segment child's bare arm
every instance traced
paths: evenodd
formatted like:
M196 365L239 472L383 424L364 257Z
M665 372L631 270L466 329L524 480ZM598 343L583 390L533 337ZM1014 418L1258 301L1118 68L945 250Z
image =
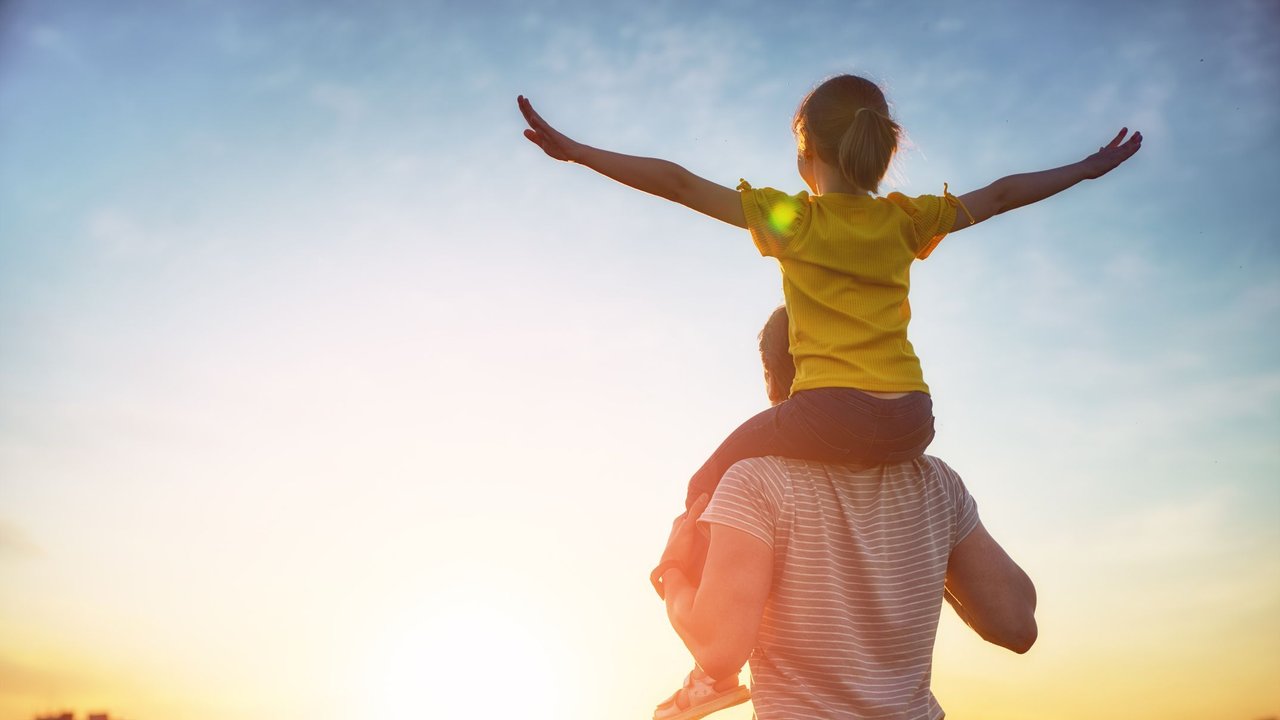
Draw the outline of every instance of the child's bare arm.
M678 203L714 218L744 228L746 221L738 192L695 175L679 165L661 159L631 156L599 149L574 141L552 127L535 111L527 98L520 96L517 103L529 126L523 134L554 159L581 164L631 187Z
M1001 213L1040 201L1065 190L1084 180L1097 178L1109 172L1137 152L1141 148L1142 134L1136 131L1126 142L1127 128L1122 128L1115 138L1096 153L1076 163L1049 170L1004 177L981 189L958 197L973 217L958 212L952 232L964 229Z

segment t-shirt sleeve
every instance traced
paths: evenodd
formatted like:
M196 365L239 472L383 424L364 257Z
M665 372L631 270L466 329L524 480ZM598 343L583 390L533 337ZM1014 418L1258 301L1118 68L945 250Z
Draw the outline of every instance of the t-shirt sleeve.
M934 466L941 484L954 511L955 522L953 526L952 549L958 544L978 525L980 518L975 500L968 490L959 474L940 459L928 455L924 457Z
M718 524L737 529L761 540L770 547L774 546L775 529L778 513L779 497L774 481L778 473L775 460L771 458L755 458L735 463L724 475L699 521L701 525Z
M910 197L895 192L885 197L910 217L915 233L915 244L913 248L918 259L924 259L928 257L954 225L958 208L969 214L959 199L950 193L944 184L943 195L925 195Z
M789 195L772 188L753 189L744 179L738 187L748 228L755 244L762 256L779 258L789 243L805 224L809 210L808 193L802 192L796 195Z
M958 490L955 539L953 543L953 547L968 536L977 526L980 518L978 512L976 502L963 483L957 475Z

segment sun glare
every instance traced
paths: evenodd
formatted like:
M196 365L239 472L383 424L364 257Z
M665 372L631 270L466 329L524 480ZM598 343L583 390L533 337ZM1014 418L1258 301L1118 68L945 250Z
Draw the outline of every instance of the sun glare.
M800 212L789 197L771 207L769 211L769 223L774 230L780 232L785 232L789 231L793 222Z
M529 720L573 717L572 687L578 681L574 660L554 636L554 629L522 608L491 604L458 602L430 607L420 616L403 619L389 627L368 661L359 704L375 716L417 718L519 718Z

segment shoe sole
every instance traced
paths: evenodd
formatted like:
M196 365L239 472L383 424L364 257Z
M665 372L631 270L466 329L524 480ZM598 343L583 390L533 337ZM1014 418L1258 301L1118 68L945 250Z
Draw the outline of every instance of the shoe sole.
M750 691L744 686L740 686L735 689L710 701L687 709L679 714L667 717L661 720L697 720L724 709L743 703L750 699Z

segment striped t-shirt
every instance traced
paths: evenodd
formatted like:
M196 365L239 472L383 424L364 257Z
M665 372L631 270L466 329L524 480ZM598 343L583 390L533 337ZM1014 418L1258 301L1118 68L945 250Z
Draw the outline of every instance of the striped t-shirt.
M777 457L751 458L729 468L700 521L739 529L767 543L773 549L773 578L751 662L753 704L759 720L814 720L868 718L936 720L944 715L930 689L932 651L941 608L946 568L951 549L978 524L977 507L958 474L937 458L926 455L915 460L862 470Z

